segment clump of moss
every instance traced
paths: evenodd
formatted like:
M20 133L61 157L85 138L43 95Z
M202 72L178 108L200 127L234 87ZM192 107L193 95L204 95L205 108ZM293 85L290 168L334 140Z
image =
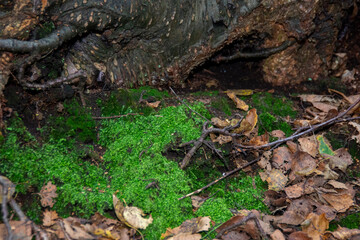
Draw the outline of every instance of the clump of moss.
M283 121L280 121L275 117L269 113L267 112L263 113L262 112L259 116L259 122L261 127L259 129L259 135L263 134L265 131L270 132L274 130L282 130L285 134L286 136L290 136L293 132L290 125L287 123Z
M345 227L351 229L355 229L359 228L360 224L360 213L358 212L349 215L343 218L339 221L331 222L329 228L330 231L333 231L337 229L338 225L342 226L340 227Z
M53 22L46 22L42 24L38 33L39 35L39 39L43 38L47 36L55 30L55 26Z
M276 116L286 117L289 116L292 118L296 118L297 112L293 109L293 105L292 101L286 98L282 97L275 96L269 93L265 92L266 93L255 93L255 94L251 96L252 102L253 107L257 109L259 113L270 113Z
M232 112L232 110L230 106L227 98L222 97L218 97L211 102L211 106L216 109L223 112L229 116L231 116Z
M42 131L46 139L51 139L58 140L64 138L69 140L74 139L81 142L94 142L96 139L96 128L95 130L96 123L92 117L91 112L89 108L83 108L75 98L70 100L66 100L64 104L64 114L59 117L51 117L48 125L43 128Z
M211 97L213 96L217 96L219 95L219 91L215 90L213 91L200 91L192 93L191 95L196 96L207 96Z
M179 169L178 162L167 159L163 154L167 146L179 140L185 142L196 139L200 136L203 120L183 105L175 107L167 107L147 115L137 115L102 121L99 137L99 142L106 150L103 158L95 159L87 153L93 149L91 145L68 144L77 140L76 136L85 131L77 122L84 123L89 115L87 110L81 110L80 105L73 100L65 105L67 114L58 120L63 128L69 127L62 135L52 132L49 136L48 142L42 145L38 144L28 145L23 144L21 138L28 135L27 141L34 139L23 125L21 119L17 118L9 124L4 142L0 147L0 153L2 157L0 164L1 173L17 184L17 190L25 194L31 189L39 192L41 187L51 180L57 187L58 198L53 208L60 216L65 217L74 214L84 217L88 217L97 212L101 213L112 208L112 194L115 193L121 199L125 199L128 204L141 208L147 213L152 213L154 221L144 232L147 239L158 239L161 233L165 232L166 228L179 226L184 220L199 216L211 216L213 220L225 222L231 216L230 208L265 209L260 200L254 200L254 197L260 197L263 190L261 180L243 176L222 182L206 190L206 194L218 193L211 200L206 202L194 215L192 209L191 200L187 198L181 201L177 199L221 175L209 162L193 160L193 166L201 165L208 168L200 169L192 166L186 171ZM116 114L133 112L132 105L127 106L126 111L116 95L111 99L113 106L101 100L102 114L114 114L113 111L122 110ZM193 109L206 117L210 116L203 103L190 104ZM150 182L156 182L157 187L147 188ZM252 188L254 180L257 186L256 190ZM95 125L87 125L87 129Z

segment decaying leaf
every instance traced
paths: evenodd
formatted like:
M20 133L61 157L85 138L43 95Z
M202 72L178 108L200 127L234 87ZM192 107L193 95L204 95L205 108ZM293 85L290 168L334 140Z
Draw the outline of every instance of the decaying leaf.
M43 225L49 227L47 226L51 226L55 224L56 222L55 220L59 218L57 212L55 211L50 211L46 209L44 213L43 224Z
M352 158L348 151L344 148L339 148L341 149L337 149L334 153L335 155L333 156L324 154L324 157L329 160L329 166L333 169L337 168L338 169L345 173L348 166L352 164L353 162Z
M345 240L352 239L353 236L358 235L360 234L360 229L350 229L339 226L337 230L333 232L328 232L327 231L326 236L331 236L331 235L336 238L334 239L341 240ZM329 237L328 239L330 239Z
M224 93L233 92L235 95L240 96L249 96L253 94L254 92L253 90L249 89L234 89L230 90L224 91Z
M325 193L321 195L329 204L339 212L346 212L348 208L349 208L354 205L353 197L349 194L340 194L342 193L337 194Z
M191 239L197 240L201 239L201 235L197 233L204 231L208 231L211 226L210 224L211 220L209 217L197 217L199 218L194 218L190 220L187 220L180 225L180 226L173 229L168 228L165 233L161 234L161 239L183 240L188 240L186 239L193 240Z
M349 122L350 125L356 128L356 129L358 133L358 135L354 135L350 138L352 139L355 139L358 144L360 144L360 124L353 122Z
M52 208L55 202L54 197L55 199L58 195L56 194L56 190L57 190L56 186L51 183L51 181L50 181L47 183L48 184L43 186L39 194L41 197L41 205L44 207L48 206Z
M304 193L304 183L300 183L298 184L294 184L296 185L289 186L284 189L286 194L290 199L294 198L298 198L302 196Z
M204 202L204 198L196 195L195 196L191 196L192 205L194 209L198 209Z
M325 215L325 214L318 215L313 213L310 213L305 220L302 225L302 231L306 233L310 237L314 240L319 240L323 239L322 237L325 232L329 227L329 222Z
M299 138L298 140L300 147L301 150L308 153L313 157L315 157L318 153L318 142L317 142L315 137L313 136L309 136L311 137L307 137Z
M152 108L156 108L160 105L161 101L149 102L146 101L146 105Z
M313 211L313 208L309 200L308 200L304 198L299 198L301 199L297 199L290 202L290 206L287 209L284 214L277 219L276 218L276 222L282 223L290 225L299 225L305 221L306 217L309 214Z
M278 147L273 151L273 155L272 162L274 167L281 170L286 171L290 169L293 160L292 158L292 154L289 149L288 147Z
M280 170L276 169L272 169L271 171L267 173L267 177L266 180L268 183L269 184L268 189L271 190L278 191L282 190L286 186L288 179L288 177L283 174Z
M211 123L215 126L219 128L224 128L230 125L230 123L227 119L225 120L221 120L220 118L216 117L212 118L211 119Z
M233 92L229 91L228 93L227 91L227 96L232 100L233 100L236 105L236 108L240 109L244 111L248 111L249 107L245 102L236 97L236 94Z
M328 140L323 136L322 135L318 135L316 138L318 142L319 148L319 152L322 156L324 154L331 155L335 155L335 154L330 145Z
M66 232L71 239L94 239L95 237L85 229L85 226L79 223L78 219L70 217L66 219L64 219L62 220L64 228Z
M142 210L136 207L132 207L124 206L120 200L113 194L113 203L116 215L120 221L132 228L139 229L146 229L148 225L152 223L153 219L151 215L148 219L144 218L144 214Z
M292 171L290 175L290 179L292 180L296 178L295 177L294 174L298 176L307 176L315 172L317 172L316 168L317 166L317 161L309 154L305 152L299 152L295 158L292 164Z
M231 142L232 141L232 137L230 136L228 136L220 134L220 135L213 140L211 141L216 142L218 142L220 145Z
M32 231L31 222L29 221L11 221L9 222L12 230L12 239L30 240L33 239L33 235ZM9 239L9 237L7 233L7 229L5 225L6 224L0 224L0 239L2 240Z
M271 131L270 135L274 137L276 137L280 139L281 139L286 137L285 133L281 130L275 130Z

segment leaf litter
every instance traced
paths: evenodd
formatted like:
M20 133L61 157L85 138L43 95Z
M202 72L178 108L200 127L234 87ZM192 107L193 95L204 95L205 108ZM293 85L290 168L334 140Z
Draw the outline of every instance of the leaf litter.
M350 182L343 182L341 177L354 161L346 148L340 148L334 151L325 136L319 133L292 139L283 142L270 149L270 136L280 139L285 139L285 135L280 129L258 136L258 116L255 108L251 108L244 118L225 119L215 118L211 119L212 125L218 129L209 128L209 136L212 141L221 144L233 144L234 148L240 153L248 152L256 155L259 147L265 149L255 162L262 171L259 174L264 181L268 182L268 189L265 193L264 203L269 207L271 214L260 213L256 210L239 209L231 219L219 226L215 226L209 217L199 217L184 221L181 225L173 229L169 228L162 234L161 239L202 239L200 232L216 231L218 239L264 239L268 236L272 239L347 239L360 234L360 229L348 229L340 226L333 232L328 231L329 222L344 214L358 209L355 199L356 190L360 185L360 179L356 178ZM151 214L146 217L142 210L136 207L125 205L113 194L113 204L118 220L105 217L97 213L89 220L74 217L60 218L56 212L51 210L57 197L56 186L49 182L40 191L42 205L46 208L43 214L43 230L32 227L23 219L19 221L10 221L10 225L16 229L15 233L23 239L31 239L35 231L43 231L52 239L118 239L125 240L134 238L139 229L146 229L153 221ZM293 126L303 129L325 121L332 116L337 115L346 100L339 100L328 96L312 95L299 95L301 100L311 103L311 106L305 109L303 118L294 121ZM344 120L342 124L348 124L356 129L356 135L350 136L359 143L360 135L360 126L355 120L357 110L352 109L354 121ZM201 196L190 196L202 191L196 191L183 197L191 197L194 211L207 199ZM229 97L233 100L239 109L248 110L247 104L236 97L235 93L228 92ZM5 224L0 224L0 231L5 233L2 237L6 237L5 228ZM348 103L355 103L356 99L351 96L346 99Z

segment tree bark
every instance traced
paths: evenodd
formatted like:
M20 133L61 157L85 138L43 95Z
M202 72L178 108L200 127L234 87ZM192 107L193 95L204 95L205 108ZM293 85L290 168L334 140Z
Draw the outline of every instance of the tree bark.
M0 13L0 51L3 51L0 76L0 93L5 87L11 72L17 72L17 80L26 87L36 87L41 78L34 78L34 70L30 68L35 62L47 57L54 52L59 52L64 57L53 61L63 61L62 79L79 71L86 72L86 82L90 84L104 76L111 84L122 87L145 85L183 85L184 81L194 69L208 60L231 60L231 56L221 56L221 51L225 46L254 35L259 39L247 53L241 53L241 47L250 45L244 42L238 46L240 52L234 52L234 57L263 58L264 80L275 85L296 84L308 78L316 79L327 74L335 48L335 43L348 9L355 3L351 0L340 1L324 0L304 0L300 1L270 0L163 0L156 1L146 0L49 0L45 1L33 0L17 0L13 3L7 0ZM44 37L39 37L39 25L46 22L55 22L55 31ZM70 49L66 52L60 50L65 48Z

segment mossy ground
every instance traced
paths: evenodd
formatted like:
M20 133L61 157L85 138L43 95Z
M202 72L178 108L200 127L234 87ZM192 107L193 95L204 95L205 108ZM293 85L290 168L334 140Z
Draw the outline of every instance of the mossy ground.
M196 139L200 136L203 120L193 113L184 105L164 107L157 111L137 103L142 91L145 99L151 97L159 100L169 95L153 89L127 90L114 91L109 97L96 101L103 116L118 115L133 112L142 114L97 122L91 119L91 108L82 108L76 99L64 103L65 109L62 115L50 118L48 124L41 130L40 139L30 134L20 118L16 116L6 123L5 138L0 147L1 160L0 165L1 173L17 184L17 191L23 194L39 192L43 185L51 180L57 187L58 198L53 208L63 217L74 215L87 218L96 212L112 211L112 193L125 200L130 205L136 206L153 215L154 221L144 232L147 239L157 239L166 228L179 226L184 220L199 216L209 216L217 223L224 222L232 216L230 209L257 209L267 211L261 200L265 185L258 177L253 178L245 175L230 178L206 190L204 196L212 196L194 213L189 197L178 202L178 198L209 183L222 174L214 165L215 161L204 158L204 152L199 152L190 167L184 171L177 166L181 158L173 160L166 158L166 148L184 142ZM39 221L43 208L39 207L39 197L33 193L34 197L26 210L30 218ZM192 108L207 118L212 118L203 103L199 102L191 104ZM147 184L156 181L158 187L146 189ZM97 153L98 149L102 149L104 153Z

